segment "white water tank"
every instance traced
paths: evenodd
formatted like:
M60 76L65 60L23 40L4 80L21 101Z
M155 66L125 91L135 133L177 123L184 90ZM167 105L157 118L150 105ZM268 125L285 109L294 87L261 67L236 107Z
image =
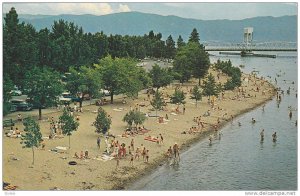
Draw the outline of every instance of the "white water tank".
M253 27L248 27L244 28L244 42L248 45L253 39Z

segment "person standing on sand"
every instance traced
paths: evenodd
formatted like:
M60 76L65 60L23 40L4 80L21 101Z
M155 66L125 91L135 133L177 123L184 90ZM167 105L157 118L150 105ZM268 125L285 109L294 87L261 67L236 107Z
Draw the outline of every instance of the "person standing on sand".
M146 155L145 153L146 159L146 163L148 163L149 157L149 150L146 150Z
M131 153L130 160L130 165L133 166L133 162L134 158L132 154Z
M135 160L137 157L139 161L140 154L140 150L138 146L135 153Z
M163 138L162 134L158 134L160 135L160 143L163 144Z
M183 116L185 113L185 109L186 111L185 105L183 105Z
M134 139L132 139L131 142L130 147L131 145L131 147L134 152Z
M98 149L100 149L100 143L101 141L99 136L98 135L97 142Z
M143 162L144 161L145 161L146 152L146 148L144 147L142 151Z

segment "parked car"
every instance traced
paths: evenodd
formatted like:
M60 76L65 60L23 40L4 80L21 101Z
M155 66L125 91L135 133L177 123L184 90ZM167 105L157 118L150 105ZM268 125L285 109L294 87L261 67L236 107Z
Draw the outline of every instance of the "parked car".
M40 105L34 102L33 101L33 100L28 97L27 96L26 102L32 104L32 108L35 109L39 109ZM45 109L46 107L47 106L43 105L42 104L41 109Z
M17 111L17 107L15 105L11 105L10 108L10 112L16 112Z
M10 101L12 105L12 107L16 107L16 110L19 111L29 111L33 109L33 105L23 100L19 100L15 99L16 100L12 100Z
M100 93L104 94L105 96L109 96L110 94L110 92L109 91L104 89L100 89Z
M21 96L22 94L23 93L19 90L11 90L10 93L11 96Z
M80 100L80 98L75 96L71 95L71 93L67 92L66 92L62 93L63 94L59 97L59 101L68 101L79 102Z

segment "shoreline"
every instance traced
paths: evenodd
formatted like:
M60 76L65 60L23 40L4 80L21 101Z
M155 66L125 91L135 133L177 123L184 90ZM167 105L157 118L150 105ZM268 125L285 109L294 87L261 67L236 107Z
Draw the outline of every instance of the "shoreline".
M161 161L154 163L145 172L144 174L142 170L137 176L134 177L137 178L133 180L131 179L126 182L121 183L119 186L113 187L112 191L113 190L122 190L122 189L130 191L132 189L128 189L128 187L132 185L134 183L140 180L144 177L153 173L155 169L166 164L167 160L167 158L161 155L160 159ZM208 138L209 135L214 132L213 128L212 127L200 135L198 134L197 136L188 140L180 146L181 152L181 153L186 151L193 147L196 143ZM234 118L234 119L258 108L264 104L265 104L273 100L273 99L276 94L274 90L274 94L270 97L264 101L259 103L253 108L246 109L232 117ZM230 123L229 119L227 122L222 122L219 129L221 130ZM272 85L274 89L276 89L272 84L270 85Z
M180 131L188 129L194 124L192 120L193 116L204 113L210 106L207 102L207 97L203 98L198 108L191 101L187 95L187 112L183 115L174 116L170 115L170 121L168 125L158 123L156 118L150 118L144 123L146 127L151 129L150 134L153 135L163 134L165 139L163 145L145 141L143 136L138 136L126 138L116 138L121 142L128 144L133 137L135 141L135 146L143 144L150 149L150 158L149 163L135 160L134 167L130 167L128 157L120 160L120 168L116 171L115 160L104 162L89 160L78 160L78 166L74 167L67 166L66 162L73 160L72 155L76 152L87 148L92 155L99 154L98 150L95 146L95 140L98 135L92 131L85 132L91 129L90 123L94 120L95 114L91 112L99 107L91 104L83 107L85 111L81 117L79 130L74 133L71 137L71 149L62 155L67 159L60 160L59 155L37 149L34 169L28 169L32 159L30 150L20 150L22 149L18 139L7 138L3 138L3 180L20 186L20 190L49 190L49 187L57 187L63 190L127 190L128 186L145 176L150 174L157 168L166 163L167 159L164 155L168 147L178 142L181 152L187 150L196 143L204 139L214 131L211 126L222 112L228 112L227 116L222 118L218 129L221 129L231 121L230 114L235 118L259 107L272 99L276 93L274 85L265 80L256 77L253 79L257 82L264 82L263 88L269 91L264 96L259 93L254 92L255 96L251 92L251 85L249 84L249 92L253 96L242 101L238 100L234 101L230 99L237 94L233 91L226 91L226 99L219 101L215 101L225 110L219 111L212 111L213 115L204 118L207 124L202 133L190 134L180 134ZM102 107L113 117L112 127L110 132L116 135L122 134L126 124L121 120L124 114L132 106L139 102L145 101L146 95L142 93L137 100L131 100L125 105L116 101L113 105L109 104ZM46 147L47 151L56 146L66 145L67 137L55 140L48 140ZM48 134L48 122L44 121L39 121L43 135ZM17 178L18 174L37 180L35 185L29 180L22 180ZM10 161L12 151L21 161ZM60 111L43 115L44 118L56 115L60 115ZM194 83L190 83L181 88L189 88ZM160 116L171 111L159 111ZM173 88L169 87L163 90L173 92ZM147 106L141 110L151 109L151 106ZM123 111L113 111L116 109L122 107ZM104 150L104 142L102 142L101 150ZM252 75L243 73L243 77ZM226 80L226 76L222 76L223 81Z

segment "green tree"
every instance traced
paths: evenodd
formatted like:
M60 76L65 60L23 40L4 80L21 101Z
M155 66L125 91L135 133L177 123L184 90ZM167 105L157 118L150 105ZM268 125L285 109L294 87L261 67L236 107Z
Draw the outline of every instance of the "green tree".
M191 59L189 58L189 54L185 47L181 47L177 52L175 57L173 65L173 69L175 73L174 78L179 80L182 83L187 81L191 78L192 74L191 63Z
M175 44L175 43L171 35L170 34L166 41L166 57L169 59L174 59L176 51Z
M62 92L63 86L61 82L60 81L59 73L56 72L49 68L45 67L40 68L35 66L32 70L28 70L25 75L24 88L24 90L27 94L33 104L36 105L39 110L39 119L42 119L42 108L48 106L52 106L56 104L57 102L57 96L59 96Z
M4 75L3 78L3 114L4 116L8 114L10 112L11 104L10 105L9 101L11 97L11 94L10 93L12 89L13 91L14 85L12 81L9 77L8 75Z
M214 76L210 73L207 77L207 81L206 79L203 83L202 89L203 87L203 93L205 96L209 96L209 100L210 98L210 96L218 95L219 91L218 93L218 88L216 84Z
M38 148L42 139L42 134L41 134L39 125L31 118L26 118L23 123L24 127L25 126L24 130L25 134L22 134L21 137L21 144L24 144L23 148L31 148L32 150L33 156L33 160L32 165L34 165L34 147Z
M181 36L180 34L177 40L177 48L180 49L182 47L186 45L186 44L183 40Z
M139 111L135 110L130 110L128 113L127 112L123 118L123 121L127 123L130 129L131 129L133 124L135 124L137 129L138 124L139 125L142 125L146 119L146 118L145 114Z
M138 92L144 87L144 82L149 79L142 80L143 77L147 77L146 74L141 74L140 68L136 66L137 62L132 59L124 58L117 58L113 59L109 56L101 59L99 64L95 64L96 69L100 72L101 77L104 88L110 91L111 103L113 103L113 96L119 94L125 94L129 96L137 96Z
M82 106L82 102L85 95L94 96L98 96L100 88L101 88L101 74L94 69L86 66L81 66L77 72L72 66L69 70L70 74L67 78L66 83L66 88L71 94L76 95L80 98L80 107Z
M171 74L170 73L167 68L161 68L159 65L155 64L149 72L149 75L152 80L153 87L157 88L157 90L161 87L167 86L168 85L172 82L173 78Z
M183 91L176 88L174 93L171 97L171 103L176 104L185 104L185 96Z
M98 109L98 113L94 123L95 128L97 133L101 133L105 134L110 128L112 122L111 119L103 108L99 107Z
M202 100L202 93L198 85L194 86L192 90L192 94L191 99L195 99L196 103L196 108L197 106L197 102L200 100Z
M209 56L207 52L205 52L203 48L201 48L199 44L193 42L189 42L186 46L181 47L176 54L174 62L174 71L178 73L180 82L184 82L187 81L193 76L199 79L199 85L200 83L200 79L202 78L206 75L209 68L210 61L209 60Z
M155 93L153 98L151 102L150 102L152 106L156 111L156 117L157 115L157 111L162 109L162 108L165 104L163 98L162 99L162 94L157 90Z
M69 150L70 148L70 136L71 136L73 131L77 131L79 124L70 113L66 110L64 110L62 115L59 118L59 120L62 124L62 133L65 135L69 136Z
M190 36L188 42L194 42L198 44L200 44L199 40L200 42L199 34L200 33L198 33L196 28L194 28L193 31L192 31Z
M230 77L225 84L224 87L225 90L232 90L236 87L238 87L240 86L242 82L241 81L242 72L241 72L240 68L236 67L233 67L231 62L230 60L226 61L222 61L218 60L216 64L215 62L215 68L221 70L222 72L226 74Z

